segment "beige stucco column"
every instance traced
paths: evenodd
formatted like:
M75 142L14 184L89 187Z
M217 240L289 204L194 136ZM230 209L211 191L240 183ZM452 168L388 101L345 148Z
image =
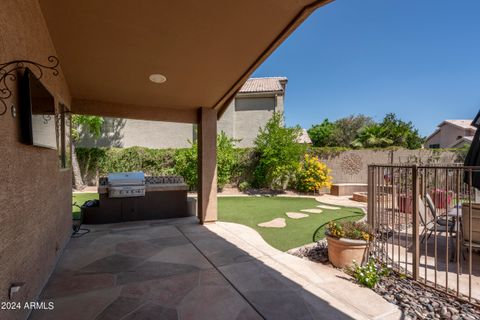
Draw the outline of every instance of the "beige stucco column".
M199 112L198 135L198 176L199 180L198 191L198 216L201 223L217 221L217 177L216 154L217 119L217 111L206 108L200 108Z

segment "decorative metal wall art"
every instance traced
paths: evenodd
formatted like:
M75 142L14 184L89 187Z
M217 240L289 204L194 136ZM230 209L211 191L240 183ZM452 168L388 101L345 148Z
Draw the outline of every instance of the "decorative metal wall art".
M0 116L3 116L8 111L8 107L6 101L8 99L12 96L12 88L9 86L17 80L17 72L27 67L30 69L37 79L41 79L44 73L44 69L51 70L54 76L58 76L59 72L58 68L59 64L58 58L54 56L49 56L48 58L49 66L28 60L15 60L4 63L0 63ZM11 109L12 118L16 116L16 108L12 104Z
M347 154L342 158L341 167L343 173L349 175L355 175L359 174L363 165L361 156L351 153Z

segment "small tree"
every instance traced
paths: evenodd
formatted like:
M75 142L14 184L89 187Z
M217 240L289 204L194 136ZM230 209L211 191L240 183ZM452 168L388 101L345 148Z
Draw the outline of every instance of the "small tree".
M331 123L328 119L324 119L322 123L314 125L309 129L307 131L309 136L312 141L313 146L318 147L333 146L331 139L336 127L334 123Z
M329 145L337 147L350 147L352 143L357 137L363 128L374 124L373 118L360 114L358 115L352 115L339 119L334 122L334 129L329 140Z
M76 115L72 115L72 121L71 119L72 129L71 128L72 136L72 160L73 182L75 189L79 190L84 188L84 184L81 173L76 153L76 149L75 145L78 141L80 136L80 132L82 129L85 130L96 138L100 137L102 126L105 120L101 117L96 116Z
M388 113L385 117L380 125L383 129L385 133L385 137L393 141L393 145L402 147L410 149L416 149L421 148L424 140L419 134L417 129L413 126L412 122L405 122L397 118L394 113Z
M257 158L257 164L254 173L254 185L257 187L267 187L273 189L285 189L292 177L294 177L298 169L300 159L305 150L305 146L296 142L301 132L300 126L292 127L286 127L283 125L284 121L283 113L279 113L275 112L265 126L259 130L259 133L254 143L254 147Z

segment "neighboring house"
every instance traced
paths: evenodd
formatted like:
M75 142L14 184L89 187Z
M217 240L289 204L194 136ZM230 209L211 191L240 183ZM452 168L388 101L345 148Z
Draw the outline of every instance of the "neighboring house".
M456 148L461 147L466 144L470 144L476 131L475 127L471 126L472 120L446 120L439 124L437 129L429 136L427 138L424 144L426 148Z
M218 132L224 131L230 138L235 138L237 147L252 147L260 127L264 127L274 112L284 112L284 99L287 77L267 77L265 78L252 78L246 81L217 124ZM93 139L89 133L82 133L77 145L81 147L124 147L139 146L153 148L182 148L190 146L190 142L196 140L196 126L191 124L176 123L115 118L106 118L100 139Z
M308 134L307 129L302 128L301 134L300 135L297 140L298 143L305 144L312 144L312 142Z
M461 148L466 145L471 145L471 144L473 140L473 136L465 136L458 140L448 148Z

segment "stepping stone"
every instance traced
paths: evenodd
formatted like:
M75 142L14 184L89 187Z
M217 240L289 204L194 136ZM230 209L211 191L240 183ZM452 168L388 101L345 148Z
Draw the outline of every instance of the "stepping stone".
M324 212L320 209L303 209L299 211L310 213L320 213Z
M310 216L307 214L295 212L286 212L286 214L289 218L294 219L300 219L305 218Z
M258 226L268 228L282 228L286 227L286 223L284 218L276 218L270 221L258 224Z
M324 209L337 210L341 209L342 208L338 207L327 205L319 205L316 207Z

